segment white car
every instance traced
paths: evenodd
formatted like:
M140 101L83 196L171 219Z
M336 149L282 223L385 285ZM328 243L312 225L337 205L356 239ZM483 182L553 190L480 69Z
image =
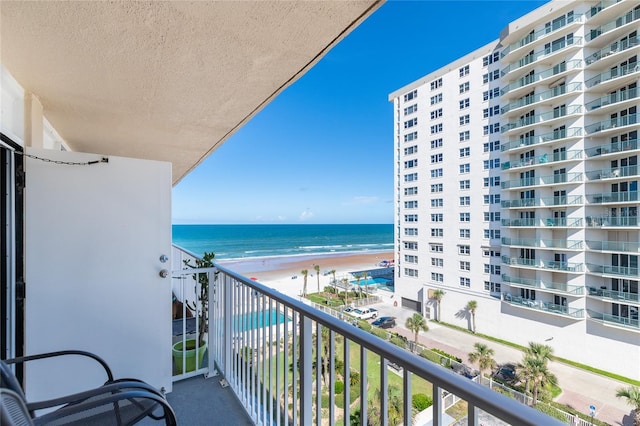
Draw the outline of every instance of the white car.
M373 308L357 308L350 312L351 315L359 319L363 319L364 320L369 319L376 318L378 314L377 310Z

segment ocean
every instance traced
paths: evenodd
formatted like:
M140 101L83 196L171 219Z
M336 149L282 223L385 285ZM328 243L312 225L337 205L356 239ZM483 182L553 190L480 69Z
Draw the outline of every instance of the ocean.
M206 252L214 252L216 260L224 260L247 259L263 257L273 257L360 253L372 253L393 250L393 224L365 224L349 225L345 224L303 225L260 225L173 225L173 243L199 256Z

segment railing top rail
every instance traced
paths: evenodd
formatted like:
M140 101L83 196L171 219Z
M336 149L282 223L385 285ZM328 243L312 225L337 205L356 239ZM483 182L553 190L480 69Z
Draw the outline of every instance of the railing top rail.
M342 335L351 341L405 368L423 378L456 395L487 412L493 414L511 424L528 425L537 425L541 424L556 425L563 424L538 411L523 405L514 400L493 391L464 377L443 368L388 342L382 340L356 327L326 313L310 307L304 303L281 293L260 283L238 274L224 267L215 264L212 268L185 269L173 271L174 274L190 274L202 272L220 272L285 306L298 312L303 316L319 323Z

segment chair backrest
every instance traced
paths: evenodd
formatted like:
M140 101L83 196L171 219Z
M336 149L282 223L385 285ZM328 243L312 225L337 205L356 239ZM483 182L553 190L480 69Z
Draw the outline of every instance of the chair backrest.
M23 398L17 393L7 388L0 388L0 424L4 426L33 426L34 424L31 418Z
M0 360L0 387L4 389L8 389L14 392L20 396L24 400L26 399L25 395L21 386L10 367L6 362Z

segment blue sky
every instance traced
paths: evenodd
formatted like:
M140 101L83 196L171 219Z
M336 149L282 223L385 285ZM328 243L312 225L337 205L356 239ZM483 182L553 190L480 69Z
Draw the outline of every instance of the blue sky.
M247 224L258 223L393 223L393 108L387 97L390 93L496 39L507 24L540 6L547 1L388 1L327 54L320 62L272 102L173 189L173 223Z

